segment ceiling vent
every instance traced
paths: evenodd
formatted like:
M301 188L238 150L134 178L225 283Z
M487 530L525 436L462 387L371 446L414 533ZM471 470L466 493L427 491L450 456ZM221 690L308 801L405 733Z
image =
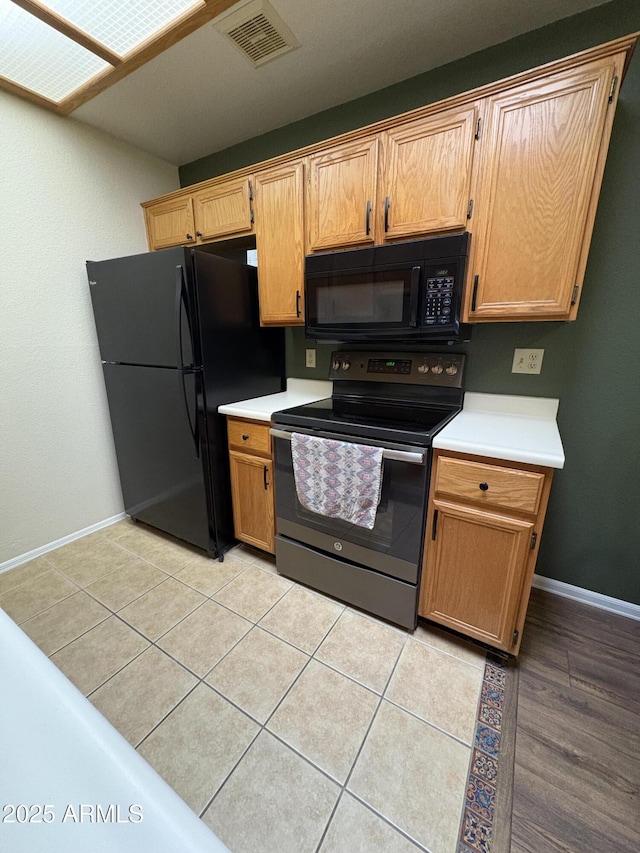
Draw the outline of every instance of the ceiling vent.
M298 48L299 44L294 35L267 0L251 0L238 10L222 17L214 23L214 27L233 42L252 63L256 67L264 64L277 57Z

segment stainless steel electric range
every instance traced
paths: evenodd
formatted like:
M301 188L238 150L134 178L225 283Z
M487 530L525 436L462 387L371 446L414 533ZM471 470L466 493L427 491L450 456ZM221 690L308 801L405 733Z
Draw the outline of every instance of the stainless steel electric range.
M276 565L279 573L413 631L416 626L419 585L423 549L433 438L461 409L463 399L462 380L465 355L449 353L333 352L329 377L334 383L333 397L274 413L271 434L274 439L276 498ZM295 484L291 444L293 432L383 448L382 483L374 526L370 529L310 511L299 502Z

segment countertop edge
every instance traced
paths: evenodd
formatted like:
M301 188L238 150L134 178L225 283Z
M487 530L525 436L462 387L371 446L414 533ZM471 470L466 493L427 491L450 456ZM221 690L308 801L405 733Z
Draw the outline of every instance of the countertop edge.
M509 462L516 462L560 469L564 467L565 459L564 454L560 455L552 453L526 449L509 448L504 446L488 445L482 443L436 436L433 442L434 449L444 450L497 459Z

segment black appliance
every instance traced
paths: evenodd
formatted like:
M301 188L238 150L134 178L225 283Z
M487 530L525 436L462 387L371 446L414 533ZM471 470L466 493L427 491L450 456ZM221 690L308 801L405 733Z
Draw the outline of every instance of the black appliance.
M420 571L422 560L433 436L461 410L464 392L461 387L465 356L460 354L355 352L333 352L330 373L335 387L331 398L274 413L271 434L274 439L276 495L276 565L279 573L412 630L416 627ZM297 500L290 439L295 432L384 448L381 496L373 530L309 511Z
M225 418L216 412L219 405L283 390L284 375L284 330L259 327L256 268L199 250L181 247L98 262L86 263L126 514L219 556L234 542Z
M470 328L460 323L464 282L471 234L465 233L368 248L310 255L305 258L305 335L318 340L347 341L383 341L443 343L452 344L469 338Z

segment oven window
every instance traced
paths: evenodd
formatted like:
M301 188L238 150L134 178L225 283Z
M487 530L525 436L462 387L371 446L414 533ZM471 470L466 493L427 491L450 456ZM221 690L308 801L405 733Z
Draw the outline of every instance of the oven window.
M276 439L274 443L276 468L276 497L277 517L292 523L297 527L315 531L416 565L420 562L423 541L428 483L428 467L392 460L384 460L381 496L374 527L370 530L342 520L320 515L304 508L298 500L295 486L290 442L282 439Z

